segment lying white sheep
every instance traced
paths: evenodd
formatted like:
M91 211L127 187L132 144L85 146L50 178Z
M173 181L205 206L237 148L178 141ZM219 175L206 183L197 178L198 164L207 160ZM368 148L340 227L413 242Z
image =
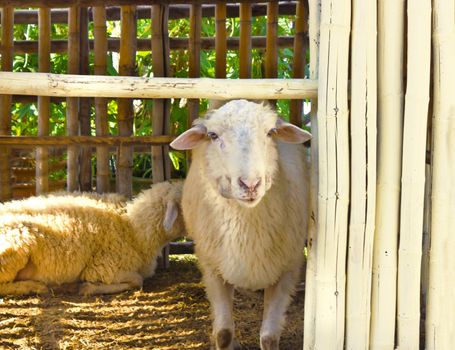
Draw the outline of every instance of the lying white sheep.
M92 194L62 194L34 197L20 201L14 201L0 205L0 295L17 294L46 293L49 286L75 282L83 282L78 292L87 295L93 294L116 293L129 289L141 287L144 278L152 276L156 267L156 259L165 243L180 236L184 230L183 219L179 212L183 181L157 183L150 189L144 191L129 204L121 196L113 194L100 195Z
M234 287L256 290L265 288L264 301L264 316L260 334L261 349L278 349L279 340L285 319L285 313L297 282L302 261L307 220L307 177L305 152L302 143L310 139L309 133L280 119L268 106L237 99L208 114L206 118L195 120L194 126L171 143L172 147L180 150L193 149L192 162L183 190L182 205L186 228L194 241L213 315L213 338L217 349L232 349L238 346L234 333L234 324L232 313Z

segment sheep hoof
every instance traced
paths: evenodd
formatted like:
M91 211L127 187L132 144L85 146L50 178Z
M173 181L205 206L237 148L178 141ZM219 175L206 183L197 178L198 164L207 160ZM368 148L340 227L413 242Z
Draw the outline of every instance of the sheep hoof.
M88 296L92 294L93 294L94 289L92 283L86 282L88 283L85 283L81 284L79 290L78 294L82 296Z
M218 349L229 349L233 339L233 336L231 330L227 329L223 329L219 331L218 330L216 337L217 350Z
M279 340L277 337L270 335L264 335L266 336L261 336L260 342L261 346L261 350L279 350Z

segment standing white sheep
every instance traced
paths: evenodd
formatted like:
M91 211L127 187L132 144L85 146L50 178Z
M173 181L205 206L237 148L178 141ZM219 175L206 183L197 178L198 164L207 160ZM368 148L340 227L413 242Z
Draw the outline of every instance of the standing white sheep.
M181 235L184 229L183 219L179 212L183 181L157 183L150 189L144 191L129 204L121 196L113 194L100 195L92 194L63 194L34 197L20 201L14 201L0 205L0 295L15 294L46 293L49 286L75 282L83 282L78 292L86 295L95 294L116 293L133 288L140 288L144 278L153 276L156 266L156 259L163 245Z
M285 320L285 313L298 280L302 261L307 221L308 190L305 152L302 143L312 138L309 133L280 119L269 107L244 100L235 100L208 114L206 118L195 120L194 126L171 143L172 148L183 150L193 149L192 162L183 190L182 205L186 228L194 240L207 294L211 304L213 317L213 339L217 349L232 349L238 346L234 331L232 312L234 287L256 290L265 288L264 301L264 313L260 336L261 349L278 349L280 337Z

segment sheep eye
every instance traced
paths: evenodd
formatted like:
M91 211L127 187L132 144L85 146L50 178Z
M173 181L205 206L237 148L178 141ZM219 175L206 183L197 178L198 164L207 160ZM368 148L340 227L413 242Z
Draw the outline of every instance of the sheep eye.
M217 140L219 137L216 133L212 132L208 132L207 134L210 139L213 140Z
M276 128L272 128L272 130L271 128L267 134L268 137L270 137L274 135L275 133L276 135L277 130Z

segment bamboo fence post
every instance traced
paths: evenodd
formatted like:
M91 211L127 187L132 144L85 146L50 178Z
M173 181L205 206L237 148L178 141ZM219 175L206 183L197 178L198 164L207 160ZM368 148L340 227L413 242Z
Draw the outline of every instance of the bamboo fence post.
M403 135L402 185L400 219L400 234L398 264L397 315L397 345L399 349L418 349L420 337L420 284L422 256L422 234L424 215L425 174L426 158L426 145L430 76L431 46L431 0L415 2L407 2L407 86L406 90Z
M131 76L135 75L137 29L136 6L121 6L121 43L120 52L119 75L124 76ZM132 147L126 146L120 146L118 150L117 181L117 192L128 197L132 197L132 178L133 156L133 151ZM118 104L118 114L119 136L129 136L133 135L134 112L132 99L119 99Z
M306 267L304 321L304 342L303 346L304 350L314 349L315 342L316 322L316 306L317 284L316 280L317 270L317 249L318 241L316 233L318 213L317 209L319 173L318 165L319 161L318 156L319 151L318 142L319 139L318 132L317 107L319 102L314 97L311 101L311 131L312 135L311 148L310 189L310 219L308 224L307 243L307 260ZM321 4L320 0L309 0L309 26L310 70L309 74L312 79L317 79L319 70L320 21L321 11Z
M1 53L1 71L12 71L13 63L13 46L14 12L14 7L4 7L2 10L1 43L2 48ZM0 203L11 199L11 183L10 148L0 147ZM0 135L11 135L11 103L12 99L11 95L0 95Z
M348 208L349 202L349 133L348 87L349 39L351 1L321 1L321 21L318 102L319 160L319 187L317 263L317 288L315 349L342 349L344 344L345 294L345 274Z
M51 27L50 8L40 8L39 11L38 25L39 29L39 55L38 70L41 72L50 72L50 51ZM36 150L36 194L39 195L49 191L49 175L48 152L47 148L38 147ZM50 107L50 97L44 96L38 96L38 136L44 136L49 135Z
M245 3L240 3L240 14L239 12L240 20L240 30L239 53L239 78L246 79L251 78L251 50L252 44L251 40L252 20L251 4Z
M267 2L267 24L266 47L265 72L266 78L277 78L278 74L278 48L277 44L278 32L278 2ZM276 100L270 100L269 102L272 106L276 107Z
M293 78L304 78L305 72L306 57L305 48L305 36L308 30L306 18L304 2L303 0L298 0L296 7L295 30L293 52L294 52L293 59ZM292 100L290 103L290 121L301 128L303 120L302 116L303 110L303 100Z
M94 7L93 10L94 32L94 73L97 75L105 75L107 66L107 37L106 14L106 7ZM105 146L98 146L96 149L96 188L98 193L109 192L110 188L109 177L109 149ZM107 98L97 97L95 100L95 113L96 135L99 136L105 136L109 135L107 110Z
M455 55L455 24L453 18L455 10L455 0L434 0L433 5L433 88L433 118L432 122L433 138L432 178L430 259L429 264L430 275L427 303L426 330L426 349L430 350L439 349L449 349L453 348L455 336L455 254L455 239L453 232L455 225L455 185L454 181L455 173L455 143L453 135L455 134L455 102L453 98L453 91L455 79L455 69L453 62Z
M397 242L399 222L401 165L402 153L403 95L403 48L404 26L404 1L398 1L380 0L378 4L378 163L376 214L376 225L374 245L371 319L370 332L370 349L392 349L394 345L396 310Z
M200 76L200 61L201 39L201 30L202 12L202 8L200 4L192 4L190 8L190 22L189 45L189 78L195 78ZM192 123L199 115L199 99L188 99L188 119L187 124L189 128Z
M216 3L215 16L216 30L215 45L216 57L215 78L226 78L226 69L227 65L226 61L227 47L227 40L226 17L226 3Z
M152 49L153 71L154 77L165 77L169 75L169 44L168 27L169 5L153 5L152 10L153 17L152 20ZM170 128L170 101L167 99L155 99L153 102L152 119L152 135L160 135L169 134ZM152 160L152 175L154 184L170 178L170 164L168 155L169 147L154 146L151 148Z
M81 8L80 33L80 74L85 75L89 75L89 38L88 27L89 23L88 12L88 8L85 7ZM80 191L92 191L92 168L91 163L92 153L90 147L81 147L80 160ZM91 120L90 122L91 107L90 98L80 98L80 109L79 113L80 125L80 131L81 135L91 135Z
M68 74L78 74L79 70L80 35L79 31L80 27L80 8L76 7L69 8L68 21ZM80 148L76 146L69 146L67 150L67 190L71 192L74 191L79 190L79 154ZM79 97L69 97L67 100L67 132L68 136L76 136L79 132Z
M371 298L371 280L375 218L376 174L376 123L377 101L377 64L376 29L377 9L375 0L353 0L351 51L351 112L350 119L351 141L351 198L347 268L346 325L346 349L368 349L369 345Z

